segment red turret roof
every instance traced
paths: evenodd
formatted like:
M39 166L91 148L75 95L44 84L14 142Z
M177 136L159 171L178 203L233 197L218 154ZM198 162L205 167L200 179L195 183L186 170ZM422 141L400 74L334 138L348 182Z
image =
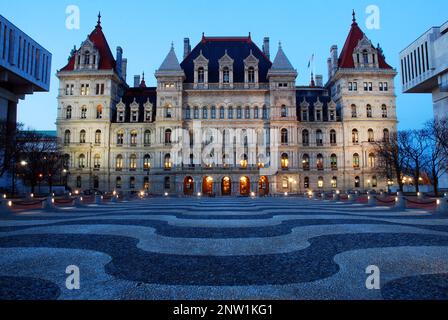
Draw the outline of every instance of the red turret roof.
M102 30L101 24L99 20L97 25L88 38L95 46L98 49L100 57L99 58L99 70L106 70L115 69L116 65L116 61L112 53L105 36ZM72 55L68 63L65 67L60 70L62 71L73 71L75 66L75 55Z
M351 29L348 36L339 58L339 68L354 68L355 66L353 56L354 51L358 44L360 40L362 40L365 34L363 32L359 27L357 23L355 17L351 26ZM384 69L392 69L392 67L386 63L385 58L382 52L378 52L378 56L379 68Z

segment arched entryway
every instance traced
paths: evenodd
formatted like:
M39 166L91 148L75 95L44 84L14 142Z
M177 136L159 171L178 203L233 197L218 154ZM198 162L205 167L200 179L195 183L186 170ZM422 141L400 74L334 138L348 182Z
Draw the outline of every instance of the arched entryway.
M230 196L232 192L232 182L230 178L231 177L224 177L221 182L221 192L223 196Z
M240 195L245 196L249 196L251 191L250 188L250 181L248 177L241 177L240 180Z
M190 176L189 176L184 179L184 184L183 188L184 192L184 195L190 196L194 194L194 179Z
M259 196L267 196L269 193L269 181L267 177L265 176L261 176L259 182Z
M205 195L212 195L213 193L213 178L209 176L208 177L204 177L202 187L202 193Z

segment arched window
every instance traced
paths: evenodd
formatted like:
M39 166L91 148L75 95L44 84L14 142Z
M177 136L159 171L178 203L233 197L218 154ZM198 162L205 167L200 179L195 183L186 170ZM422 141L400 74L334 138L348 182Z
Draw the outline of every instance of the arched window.
M372 187L375 188L376 188L378 184L377 180L377 177L375 176L373 176L372 179Z
M135 171L137 168L137 156L134 154L133 153L130 157L129 164L130 171Z
M211 109L211 119L216 119L216 106L212 106Z
M95 135L95 144L100 144L101 142L101 130L96 130Z
M359 143L359 134L357 129L353 129L352 132L352 143L357 144Z
M338 166L337 160L337 156L336 154L332 154L330 158L331 169L333 170L337 170Z
M353 156L352 163L353 161L353 168L358 169L360 168L360 158L358 153L355 153Z
M122 187L122 181L121 177L117 177L116 180L116 189L121 189Z
M337 144L337 137L336 132L335 130L331 130L330 133L330 144L334 146L335 145Z
M171 129L167 129L166 131L165 129L165 144L168 145L172 143L172 131Z
M317 130L316 133L316 145L319 146L323 146L323 134L321 130Z
M228 108L228 119L233 119L233 108L234 107L230 106Z
M284 128L281 131L281 144L283 145L287 145L288 143L288 130Z
M263 119L268 119L268 110L266 106L263 106L262 111L262 115Z
M70 165L70 156L69 154L65 154L63 157L63 168L67 170L69 169Z
M187 120L191 119L191 110L190 106L187 106L186 109L185 113L185 117Z
M208 111L207 107L204 106L202 110L202 118L204 119L208 119Z
M373 129L369 129L368 132L368 142L374 142L374 133Z
M84 64L86 65L90 65L90 53L89 51L85 51L84 56Z
M362 54L363 56L363 62L364 64L368 64L369 63L368 60L368 54L367 50L364 50Z
M254 119L259 119L259 110L258 106L255 106L254 109Z
M135 189L135 177L130 177L129 184L129 188L131 189Z
M204 69L203 67L199 67L198 70L198 83L204 83L205 81L205 74Z
M248 82L251 83L255 83L255 68L253 67L249 67L248 70Z
M124 131L121 130L117 132L117 145L123 145L124 141Z
M303 146L309 146L310 139L309 135L309 131L307 130L303 130L302 133L302 140Z
M370 153L368 157L368 164L369 168L374 168L375 166L375 162L376 160L375 155L374 153Z
M81 130L80 133L79 143L80 142L82 144L86 143L86 132L85 130Z
M241 106L238 106L237 109L237 119L242 119L242 110Z
M309 171L310 169L310 158L308 154L304 154L302 158L302 166L304 171Z
M170 177L165 177L164 180L164 189L166 190L170 190L171 186L171 181Z
M71 134L70 130L66 130L64 134L64 144L66 145L70 144L71 140Z
M220 119L224 119L225 117L225 109L222 105L220 108L219 114L220 112Z
M230 83L230 69L228 67L224 67L223 70L223 83Z
M80 176L79 175L76 179L76 187L78 188L82 188L82 177Z
M137 145L137 141L138 133L136 130L132 130L134 131L131 131L130 136L130 142L131 146L135 146Z
M331 181L331 184L332 188L337 188L337 178L338 177L334 176Z
M101 158L100 154L95 154L94 159L94 168L96 169L100 169L101 165Z
M321 175L318 179L318 188L321 189L324 187L324 180L322 176Z
M144 177L144 180L143 187L145 190L149 190L150 189L149 178L150 177Z
M288 111L286 106L284 105L282 105L281 108L281 117L285 118L286 117L288 116Z
M250 119L250 110L249 106L246 106L245 109L245 119Z
M360 178L361 177L357 176L355 178L355 188L360 188L360 184L361 180L360 182Z
M72 117L72 108L69 104L69 106L67 106L66 111L66 119L71 119Z
M169 104L168 103L165 107L165 118L172 118L172 106Z
M284 153L283 153L281 157L281 166L283 170L284 168L284 170L289 168L289 158L288 154Z
M143 166L145 171L149 171L151 167L151 156L147 154L144 157Z
M310 185L310 181L309 177L305 177L304 180L304 187L305 189L309 189Z
M85 168L85 159L86 159L84 154L80 154L82 155L79 155L78 160L78 167L81 169Z
M81 111L81 119L86 119L87 117L87 108L86 106L82 106Z
M117 155L116 160L116 171L121 171L123 168L123 156L121 155Z
M97 108L96 118L98 119L102 119L103 112L103 108L102 105L98 105Z
M247 154L243 154L243 155L240 162L240 166L242 169L246 169L248 165L248 158Z
M322 154L318 154L317 156L317 160L316 164L317 170L321 170L320 171L324 170L324 159Z
M351 112L352 118L357 118L357 109L356 105L352 104L351 107Z
M199 109L196 105L196 107L194 107L193 115L194 119L199 119Z
M389 142L390 140L390 134L388 129L384 129L383 132L383 141L385 142Z
M386 105L384 103L382 106L382 118L388 118L388 110Z
M164 158L164 166L165 170L170 170L172 167L171 156L170 154L166 154Z
M151 144L151 132L150 130L146 130L144 133L144 145L146 146L150 146Z
M372 109L371 105L368 104L366 107L366 110L367 118L372 118Z

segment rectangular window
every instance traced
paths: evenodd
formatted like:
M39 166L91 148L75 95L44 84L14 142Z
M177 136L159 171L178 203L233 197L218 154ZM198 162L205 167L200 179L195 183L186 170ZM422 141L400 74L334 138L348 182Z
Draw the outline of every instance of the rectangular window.
M102 95L104 95L104 90L105 92L104 88L105 90L105 85L103 84L101 84L100 93Z
M354 82L353 85L353 91L357 91L358 89L357 82Z
M368 91L368 83L366 82L364 82L364 91Z
M353 91L353 84L354 83L350 82L348 84L348 89L349 91Z
M383 83L384 89L384 91L388 91L388 83L386 82Z
M383 83L381 82L379 82L379 91L383 91Z
M373 86L372 82L369 82L369 86L368 87L369 91L373 91Z
M302 113L302 121L308 121L308 112L307 110L303 110Z

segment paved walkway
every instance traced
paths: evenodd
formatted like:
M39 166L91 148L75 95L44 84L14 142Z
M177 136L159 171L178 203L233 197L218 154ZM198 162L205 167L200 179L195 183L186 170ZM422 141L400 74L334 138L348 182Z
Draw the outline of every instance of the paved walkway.
M84 208L68 209L53 213L34 211L0 217L0 299L448 299L448 219L420 210L394 211L386 207L370 208L363 205L291 198L250 199L246 198L184 199L159 198L118 204L90 205ZM72 264L80 268L80 290L66 289L66 268ZM366 268L373 265L380 269L380 290L366 289Z

